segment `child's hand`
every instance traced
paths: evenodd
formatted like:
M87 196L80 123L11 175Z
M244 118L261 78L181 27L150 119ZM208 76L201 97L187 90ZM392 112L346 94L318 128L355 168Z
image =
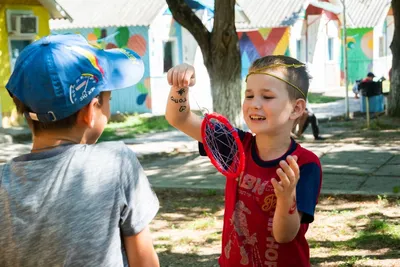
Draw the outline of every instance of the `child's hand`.
M194 67L188 64L184 63L182 64L174 67L169 70L167 76L168 82L171 86L180 87L184 87L193 86L195 83L195 71Z
M280 179L279 183L275 177L271 180L277 199L286 199L287 201L291 201L295 195L296 186L299 179L300 175L299 167L297 163L297 156L291 156L289 155L286 159L286 161L282 160L279 164L281 168L278 168L276 172Z

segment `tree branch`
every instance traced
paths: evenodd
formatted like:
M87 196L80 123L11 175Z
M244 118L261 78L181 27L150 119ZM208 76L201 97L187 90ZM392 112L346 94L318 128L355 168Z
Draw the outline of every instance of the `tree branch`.
M173 15L174 19L181 25L187 29L193 36L197 42L201 49L203 54L206 59L206 54L208 54L210 50L210 33L199 18L196 15L186 3L185 0L166 0L170 10Z

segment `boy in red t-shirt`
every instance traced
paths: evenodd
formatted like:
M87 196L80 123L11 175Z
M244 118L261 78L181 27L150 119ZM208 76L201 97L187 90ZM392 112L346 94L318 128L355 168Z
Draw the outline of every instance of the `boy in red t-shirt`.
M304 65L295 59L284 56L267 56L254 61L246 78L247 86L242 108L245 121L252 133L237 129L246 153L245 170L240 180L230 179L226 180L224 222L222 238L222 254L219 260L220 266L310 266L309 257L309 248L305 236L309 224L313 221L315 208L321 187L322 175L320 161L316 155L297 144L290 136L294 122L303 114L306 107L306 98L309 86L309 76ZM172 87L168 99L182 99L182 101L167 101L166 117L170 124L188 135L201 142L201 128L202 118L190 112L188 92L187 86L193 86L195 82L195 72L193 66L183 64L171 69L168 73L168 80ZM202 145L200 145L200 154L205 155ZM223 154L230 151L218 151Z

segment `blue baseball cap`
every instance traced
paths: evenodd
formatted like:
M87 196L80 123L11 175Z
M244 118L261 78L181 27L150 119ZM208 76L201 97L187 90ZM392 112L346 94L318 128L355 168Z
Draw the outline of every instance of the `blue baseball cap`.
M17 59L14 70L6 86L10 94L18 99L32 111L25 115L35 121L48 122L60 120L73 114L89 104L92 99L104 91L126 88L134 85L140 81L144 72L144 65L139 56L132 50L119 48L115 49L103 50L89 44L83 36L74 34L62 34L58 35L50 35L32 43L23 50Z

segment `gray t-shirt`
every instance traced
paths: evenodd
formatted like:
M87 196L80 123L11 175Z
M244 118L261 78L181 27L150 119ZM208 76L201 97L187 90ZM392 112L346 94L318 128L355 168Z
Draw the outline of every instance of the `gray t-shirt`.
M152 189L134 152L121 142L106 142L93 145L71 145L61 146L41 153L29 154L16 158L4 165L0 166L0 267L49 266L92 266L113 267L126 265L126 259L120 235L129 236L141 232L151 221L157 213L159 206L158 200Z

